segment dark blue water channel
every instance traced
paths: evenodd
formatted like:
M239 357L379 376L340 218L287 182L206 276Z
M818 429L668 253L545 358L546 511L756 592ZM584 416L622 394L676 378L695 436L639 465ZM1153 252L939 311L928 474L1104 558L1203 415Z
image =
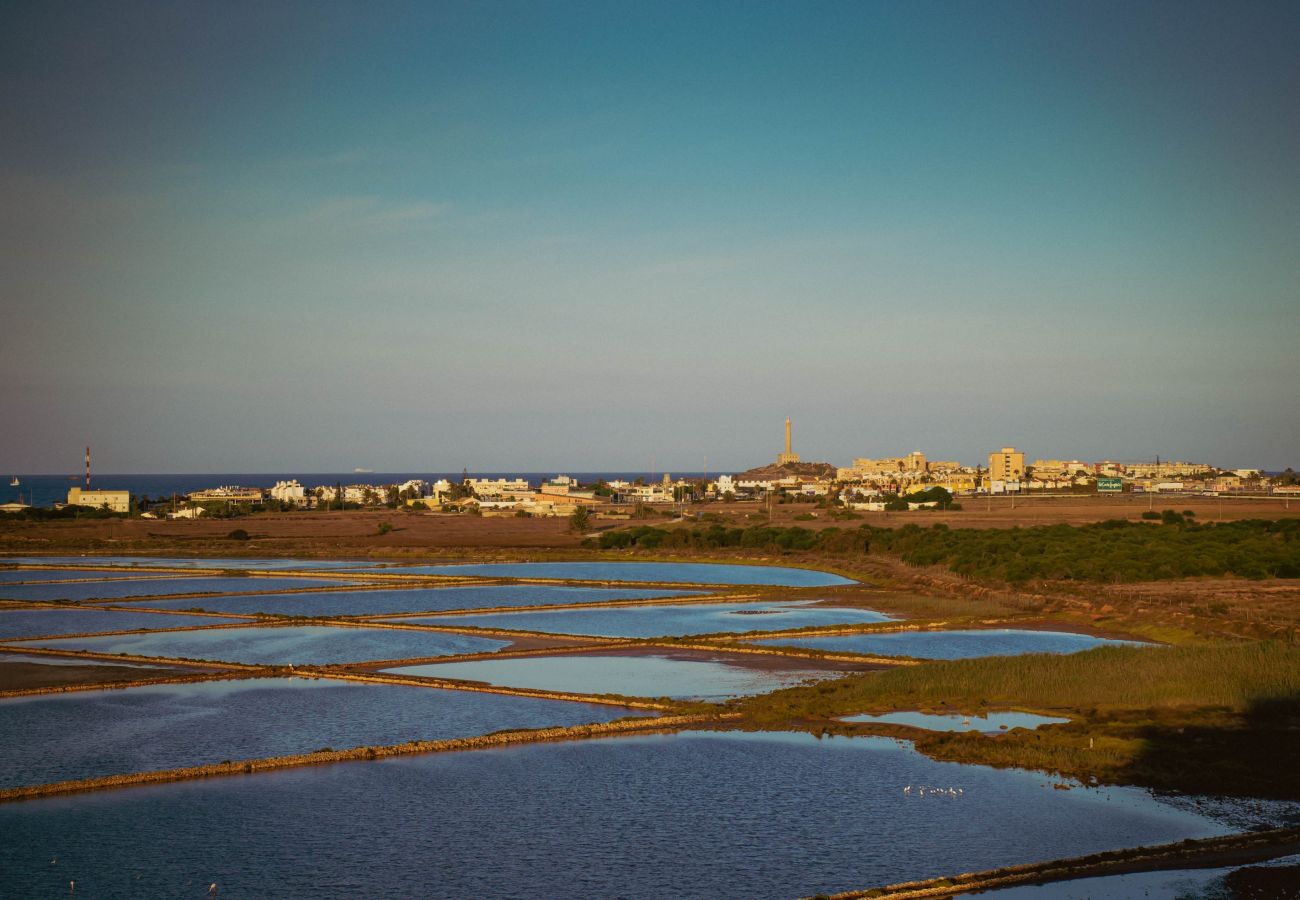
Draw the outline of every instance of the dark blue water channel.
M799 602L678 605L505 613L470 616L411 617L400 620L414 623L455 624L569 634L641 638L698 634L774 631L814 626L869 623L887 621L891 618L873 610L815 605L812 600Z
M695 595L699 592L658 589L614 589L573 587L553 585L481 585L461 587L367 590L236 597L198 598L143 602L139 605L171 609L201 609L214 612L255 613L295 616L345 616L518 606L523 607Z
M417 574L472 575L523 578L542 578L605 581L630 581L741 585L766 585L800 587L843 585L856 583L837 575L814 570L782 567L684 563L584 562L535 562L508 564L423 565L378 569L362 569L358 571L384 571Z
M606 721L635 714L621 707L422 688L301 679L251 679L171 685L0 700L0 734L21 735L21 740L0 741L0 788L306 752L328 747L335 749L473 736L505 729L549 727Z
M0 639L46 635L87 633L139 629L160 629L204 626L242 621L238 619L119 611L46 608L37 609L0 610Z
M267 577L201 577L131 579L53 584L0 585L0 598L23 600L65 600L77 602L134 597L177 594L270 591L331 586L350 583L319 578Z
M91 651L101 653L222 661L261 665L320 665L366 661L442 656L493 651L505 646L508 642L464 635L388 629L314 626L285 626L205 630L132 635L57 639L34 642L33 646Z
M1104 645L1136 643L1073 633L1029 630L996 629L988 630L908 632L763 639L753 643L764 645L804 647L832 652L911 656L926 659L951 659L1001 655L1017 655L1029 653L1073 653Z
M1214 821L1160 802L1135 789L1052 791L1047 778L1029 773L934 762L888 739L812 738L806 734L753 734L648 736L409 757L80 795L0 806L0 893L17 897L65 896L73 878L80 897L200 898L215 881L223 898L444 897L666 897L787 898L1224 832ZM908 785L961 786L958 799L903 795Z

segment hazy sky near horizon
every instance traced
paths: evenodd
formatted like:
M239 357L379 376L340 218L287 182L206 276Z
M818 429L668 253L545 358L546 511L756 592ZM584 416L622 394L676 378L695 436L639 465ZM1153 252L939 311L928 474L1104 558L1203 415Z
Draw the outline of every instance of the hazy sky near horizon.
M1034 457L1184 458L1228 466L1300 466L1300 7L1298 3L477 2L455 3L7 3L0 38L0 467L22 473L76 471L88 442L100 471L569 470L742 469L773 458L788 414L806 461L910 452L974 462L1007 443Z

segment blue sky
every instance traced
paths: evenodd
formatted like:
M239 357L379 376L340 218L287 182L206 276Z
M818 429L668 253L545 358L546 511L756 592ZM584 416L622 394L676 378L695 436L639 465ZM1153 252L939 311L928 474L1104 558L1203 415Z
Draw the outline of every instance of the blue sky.
M8 4L0 49L0 288L4 297L0 466L20 472L72 472L90 442L100 471L570 470L747 468L775 455L787 414L805 460L909 452L973 462L1006 443L1040 457L1189 458L1229 466L1300 464L1300 252L1300 7L1290 3L340 3L276 3Z

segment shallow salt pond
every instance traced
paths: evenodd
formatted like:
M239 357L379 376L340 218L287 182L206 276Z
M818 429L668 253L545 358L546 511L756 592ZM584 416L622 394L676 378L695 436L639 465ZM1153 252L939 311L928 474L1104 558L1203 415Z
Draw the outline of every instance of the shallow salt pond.
M370 564L368 560L324 560L277 558L226 558L115 556L62 556L40 557L2 557L0 562L47 565L122 566L146 569L151 567L217 569L301 569L336 568L349 569Z
M1292 856L1253 864L1249 866L1151 872L1104 876L1038 885L1021 886L987 891L980 895L1029 900L1095 900L1099 898L1142 898L1146 900L1231 900L1235 898L1253 898L1279 900L1300 896L1300 856ZM1239 880L1240 885L1235 892L1233 882ZM1252 890L1251 881L1258 881ZM1284 870L1273 874L1273 869Z
M575 587L552 585L479 585L459 587L367 590L234 597L196 598L141 602L144 606L181 610L195 608L218 612L313 616L368 615L514 606L518 607L688 596L699 592L659 589L616 589Z
M567 634L643 638L671 635L773 631L815 626L891 621L890 617L872 610L815 605L814 601L680 605L526 612L428 618L412 617L399 620L416 623L454 624Z
M965 716L958 714L934 714L911 711L900 711L875 715L863 714L842 717L842 721L858 723L879 723L904 725L935 731L963 731L996 732L1003 729L1024 728L1033 729L1042 725L1067 723L1070 719L1017 712L992 712L982 716Z
M38 583L63 580L96 581L130 578L141 579L143 574L121 570L115 571L79 569L0 569L0 584L11 584L19 582ZM151 577L165 577L165 573L158 573Z
M1073 653L1105 645L1135 645L1135 642L1114 640L1074 633L1028 630L996 629L990 630L918 631L869 634L764 639L753 642L760 645L801 647L834 652L905 656L927 659L950 659L1035 653Z
M535 728L601 722L636 714L622 707L410 687L289 678L271 678L156 686L0 700L0 734L22 735L22 740L0 742L0 788L307 752L327 747L336 749L473 736L505 729Z
M140 629L157 629L195 627L242 621L238 619L119 611L45 608L36 609L0 610L0 640L45 635L86 633Z
M569 656L554 656L425 664L385 670L394 673L483 682L503 686L595 694L611 693L627 696L719 701L739 696L763 693L812 680L838 677L844 673L823 670L794 668L770 669L750 668L714 660L673 658L662 656L606 656L584 654Z
M1026 772L935 762L890 739L814 738L806 734L683 733L516 746L476 752L426 755L58 797L0 806L0 876L11 896L64 896L75 878L78 895L115 898L204 896L213 881L223 897L556 897L565 896L786 898L858 889L924 877L1224 833L1222 825L1128 788L1052 790L1048 778ZM958 798L919 797L901 793L905 785L960 786Z
M202 576L196 577L132 579L54 584L0 585L0 598L23 600L67 600L76 602L171 594L270 591L345 585L349 582L307 577L241 577Z
M530 563L513 563L408 566L391 568L363 568L356 571L380 571L393 573L467 575L520 578L539 578L604 581L639 581L708 584L789 586L794 587L847 585L856 583L837 575L814 570L782 567L686 563L590 562L534 562Z
M261 665L316 665L490 652L506 646L508 642L464 635L390 629L313 626L282 626L188 631L150 634L59 639L38 642L33 645L58 649L77 649L101 653L209 660Z

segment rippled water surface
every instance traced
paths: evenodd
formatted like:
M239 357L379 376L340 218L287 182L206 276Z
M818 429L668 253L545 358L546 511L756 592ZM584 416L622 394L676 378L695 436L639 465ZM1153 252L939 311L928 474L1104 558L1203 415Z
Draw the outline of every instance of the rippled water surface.
M872 610L814 605L813 601L798 602L679 605L506 613L472 616L439 617L435 619L408 618L401 621L467 625L558 633L621 637L647 637L715 633L781 630L823 625L854 624L888 621L890 617Z
M241 597L195 598L145 602L141 604L159 608L180 609L197 608L219 612L317 616L362 615L481 608L592 603L614 600L656 598L692 595L698 592L658 589L612 589L573 587L553 585L478 585L480 586L304 593L281 595L273 594Z
M763 639L754 643L765 645L794 646L836 652L909 656L927 659L949 659L1033 653L1072 653L1104 645L1134 643L1065 632L1002 629L990 630L908 632L793 638Z
M829 573L805 569L774 567L683 563L589 562L535 562L530 563L504 564L425 565L388 569L374 569L369 571L408 572L422 574L473 575L520 578L544 578L586 580L638 581L708 584L801 586L824 586L854 584L851 580Z
M839 677L840 673L824 670L792 668L766 669L751 668L705 659L678 659L659 656L604 656L582 655L483 660L410 666L389 670L397 673L486 682L504 686L555 690L589 694L611 693L629 696L716 700L771 691L810 680Z
M59 634L68 634L139 629L158 629L206 626L241 621L237 619L135 612L52 608L41 609L0 610L0 639Z
M0 805L0 871L12 896L63 897L72 878L81 897L202 897L214 881L222 898L463 897L654 897L787 898L855 889L916 878L1221 833L1216 823L1129 789L1055 791L1037 774L935 762L887 739L814 738L804 734L687 734L524 746L329 766ZM900 792L908 784L957 785L966 792L957 799L917 798Z
M324 626L284 626L178 632L39 641L40 646L136 655L213 660L262 665L279 664L312 665L486 652L506 646L506 642L477 637L430 632L361 628L335 628Z
M505 729L548 727L607 721L636 713L621 707L422 688L301 679L248 679L101 691L0 700L0 734L22 735L22 741L0 741L0 788L57 781L307 752L329 746L334 749L473 736Z
M0 597L7 599L87 601L97 599L120 599L128 597L209 592L236 592L269 591L330 586L346 583L319 578L202 576L198 577L131 579L53 584L0 585Z
M874 722L905 725L936 731L966 731L995 732L1003 729L1024 728L1033 729L1042 725L1066 723L1070 719L1017 712L994 712L981 716L965 716L958 714L932 714L913 711L902 711L875 715L865 714L842 717L845 722Z

